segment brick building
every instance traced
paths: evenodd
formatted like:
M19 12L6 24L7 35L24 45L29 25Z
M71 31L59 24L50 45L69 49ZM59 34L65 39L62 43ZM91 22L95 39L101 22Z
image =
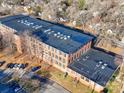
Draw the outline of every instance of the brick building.
M3 18L0 19L0 31L4 34L10 31L14 34L15 40L15 42L17 46L17 50L22 53L20 38L21 37L15 33L17 33L22 32L27 30L31 32L31 36L30 34L27 39L31 49L30 50L31 54L38 57L44 61L50 64L64 72L66 72L73 77L76 78L83 83L88 86L89 86L97 91L101 91L109 80L112 75L116 70L118 66L115 61L113 56L110 55L100 51L92 49L91 47L92 41L94 37L80 32L73 29L69 29L69 28L52 23L47 21L41 20L36 19L25 15L17 15L13 16L10 16ZM102 76L106 76L103 79ZM99 81L96 80L99 79ZM94 87L95 84L95 88Z

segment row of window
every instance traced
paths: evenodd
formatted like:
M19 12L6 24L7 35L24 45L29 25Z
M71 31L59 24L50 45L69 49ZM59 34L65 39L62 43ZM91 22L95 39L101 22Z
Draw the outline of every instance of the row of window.
M57 65L63 68L65 68L65 64L60 61L53 58L50 59L48 56L49 55L45 55L44 57L47 61L52 62L52 63Z
M65 68L65 63L66 63L66 60L64 58L63 59L61 57L59 57L57 55L55 57L53 57L47 54L44 54L44 58L47 59L49 62L55 63L61 65L61 64L64 65ZM57 57L57 58L56 58ZM58 58L58 59L57 59Z
M81 80L82 79L86 81L89 82L89 79L83 76L81 76Z
M57 49L52 47L48 45L43 43L39 43L38 41L36 42L37 41L33 38L29 39L31 40L33 44L35 43L39 45L39 50L47 49L51 51L56 53L57 54L61 55L65 57L67 56L66 53L62 52L63 51L57 50Z
M64 55L62 56L66 57L66 53L63 52L54 48L50 46L45 44L44 47L48 49L48 50L52 50L51 51L56 53L60 55Z
M56 60L56 64L65 69L65 65L57 61Z
M53 53L49 52L48 54L50 57L63 63L67 63L66 62L65 58L64 58Z

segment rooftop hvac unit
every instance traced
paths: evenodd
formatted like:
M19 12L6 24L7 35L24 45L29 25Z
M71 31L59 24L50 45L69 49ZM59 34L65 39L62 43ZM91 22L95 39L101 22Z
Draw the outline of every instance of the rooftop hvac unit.
M60 39L63 39L63 37L60 37Z
M102 64L102 61L99 61L99 64Z
M51 32L48 32L48 34L51 34Z
M54 31L51 31L51 33L54 33Z
M20 22L20 20L16 21L19 22Z
M56 37L57 35L55 32L54 36Z
M30 23L32 25L35 23Z
M64 40L67 40L66 36L65 38L64 36Z
M30 26L30 23L27 23L27 26Z
M56 33L59 34L60 34L60 32Z
M107 64L104 64L104 66L107 66Z
M44 30L44 34L45 33L51 30L52 29L46 29L48 30Z
M105 66L102 66L101 69L105 69Z
M58 34L57 38L61 37L59 36Z
M101 69L105 69L105 68L107 65L108 64L103 64L101 68Z

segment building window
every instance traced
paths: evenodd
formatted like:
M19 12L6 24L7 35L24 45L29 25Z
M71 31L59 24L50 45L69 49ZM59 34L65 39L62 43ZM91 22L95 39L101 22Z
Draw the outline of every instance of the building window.
M51 52L49 52L49 56L51 56Z
M48 46L48 50L50 50L50 46Z
M65 69L65 65L63 65L64 70Z
M62 55L62 53L63 52L59 51L59 54Z
M58 64L58 61L56 61L56 64Z
M60 62L62 59L60 56L59 58Z
M65 59L63 59L63 63L65 63Z
M56 54L56 59L58 59L58 56Z
M64 52L64 57L66 57L66 54Z
M86 78L86 81L89 82L89 80L90 79Z
M57 50L55 48L55 53L57 53Z
M70 65L71 62L71 59L68 61Z
M52 48L52 51L54 51L54 48Z
M52 53L52 57L54 57L54 53Z
M60 62L59 64L60 68L62 65Z
M74 59L76 59L76 55L74 55Z
M85 79L84 76L81 76L81 79Z

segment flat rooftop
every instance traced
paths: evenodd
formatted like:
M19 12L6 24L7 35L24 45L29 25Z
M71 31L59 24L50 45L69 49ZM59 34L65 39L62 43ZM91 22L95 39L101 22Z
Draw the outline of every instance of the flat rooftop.
M68 66L71 69L85 77L99 84L100 85L105 86L106 84L110 79L112 75L115 71L117 69L118 65L114 60L115 60L115 57L111 55L101 51L93 49L90 50L86 53L82 55L79 59L77 59Z
M95 37L88 35L87 34L78 32L78 30L70 29L64 26L57 25L57 24L42 20L40 20L33 18L29 16L23 15L19 14L21 15L18 15L10 16L3 18L0 19L0 23L5 25L11 28L16 30L18 32L22 31L26 31L27 30L32 32L32 36L33 35L37 37L43 42L60 50L64 52L70 54L68 53L73 53L83 46L84 45L90 41Z

